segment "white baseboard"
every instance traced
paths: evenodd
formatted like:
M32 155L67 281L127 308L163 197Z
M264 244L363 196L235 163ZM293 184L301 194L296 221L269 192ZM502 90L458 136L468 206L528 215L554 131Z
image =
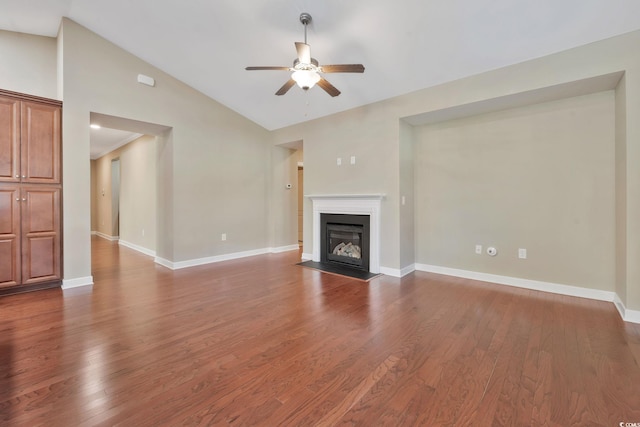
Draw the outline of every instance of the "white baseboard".
M270 253L270 248L263 248L265 249L260 249L226 254L184 261L174 262L157 257L155 258L155 262L159 264L174 270L207 264L215 263L230 260L253 256Z
M640 311L636 310L625 310L625 313L623 317L623 320L627 322L633 323L640 324Z
M91 233L96 235L98 235L97 236L110 241L115 241L119 240L119 236L113 236L107 235L103 233L96 231Z
M379 273L389 276L394 277L401 277L401 273L399 269L390 268L386 267L380 266L380 270Z
M615 294L614 292L591 289L568 285L504 276L436 266L423 264L416 264L416 270L441 274L500 284L534 290L579 297L597 300L613 302Z
M401 276L402 277L406 276L406 275L411 273L415 271L415 264L411 264L411 265L406 266L400 270Z
M309 261L313 259L313 255L308 253L302 253L301 256L301 261Z
M288 251L299 250L300 248L298 244L293 244L295 245L290 245L272 248L269 248L269 252L272 253L280 253Z
M389 276L401 278L413 272L416 268L415 264L411 264L411 265L403 267L402 269L397 269L386 267L380 266L380 273L384 274Z
M156 252L153 250L148 249L138 245L119 239L121 240L118 240L119 245L132 249L141 253L149 256L154 257L156 256Z
M157 256L155 256L154 261L155 263L163 266L172 270L174 270L174 264L173 262Z
M64 279L61 286L63 290L85 286L89 286L94 284L92 276L83 277L72 279Z
M616 293L614 300L614 304L623 320L627 322L640 324L640 311L627 309L617 294Z
M232 253L184 261L174 262L155 256L155 262L168 268L175 270L195 266L214 263L253 256L271 253L280 253L290 251L299 250L299 246L296 244L284 246L259 249Z

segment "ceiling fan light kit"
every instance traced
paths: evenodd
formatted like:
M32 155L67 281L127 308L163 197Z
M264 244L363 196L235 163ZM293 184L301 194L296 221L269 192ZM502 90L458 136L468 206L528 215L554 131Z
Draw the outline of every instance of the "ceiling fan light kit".
M295 42L298 57L293 61L293 67L273 66L256 66L246 67L245 69L250 71L257 70L277 70L292 71L291 77L276 93L276 95L283 95L293 86L297 84L303 90L308 90L317 84L320 87L333 97L338 96L341 92L319 74L324 73L364 73L364 66L361 64L341 64L320 66L317 60L311 57L310 50L310 46L307 42L307 26L312 19L311 15L303 12L300 16L300 21L304 27L304 43L299 42Z
M307 90L314 86L321 78L317 72L313 70L305 70L301 69L293 72L291 78L296 82L298 86L304 90Z

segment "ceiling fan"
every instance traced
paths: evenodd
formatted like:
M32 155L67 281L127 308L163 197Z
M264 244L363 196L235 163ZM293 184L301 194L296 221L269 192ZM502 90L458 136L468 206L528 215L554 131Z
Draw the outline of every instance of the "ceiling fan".
M325 65L320 66L317 60L311 57L310 50L310 46L307 42L307 26L312 19L311 15L303 12L300 16L300 21L304 26L304 43L299 42L295 42L298 57L293 61L293 67L277 66L252 66L244 68L247 70L280 70L293 72L290 78L275 94L279 96L285 94L292 86L296 84L305 91L311 88L316 84L333 97L338 96L341 92L334 86L321 76L321 73L363 73L365 68L362 64L347 64Z

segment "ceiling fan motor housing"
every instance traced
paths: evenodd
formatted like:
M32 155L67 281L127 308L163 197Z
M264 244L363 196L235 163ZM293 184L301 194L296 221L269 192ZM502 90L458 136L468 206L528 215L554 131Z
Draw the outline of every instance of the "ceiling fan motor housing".
M303 12L300 16L300 22L305 26L312 21L312 18L310 14L308 13Z
M300 69L311 69L318 70L319 66L318 62L315 58L311 58L311 60L310 64L305 64L300 62L300 60L296 58L293 63L293 68L297 70Z

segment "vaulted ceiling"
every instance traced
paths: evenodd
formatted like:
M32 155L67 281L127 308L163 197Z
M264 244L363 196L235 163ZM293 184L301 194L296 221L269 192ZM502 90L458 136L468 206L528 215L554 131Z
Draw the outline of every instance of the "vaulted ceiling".
M640 2L636 0L397 0L244 0L240 1L190 0L183 1L149 0L0 0L0 29L55 37L63 15L68 17L137 56L268 129L275 129L356 107L456 79L542 56L635 30L640 29ZM367 68L364 74L326 74L326 78L343 92L334 99L317 87L305 92L295 86L284 96L273 95L290 76L286 71L244 71L248 65L291 65L296 55L294 41L304 41L304 32L298 16L303 12L311 13L313 20L307 30L313 56L322 64L361 63Z

